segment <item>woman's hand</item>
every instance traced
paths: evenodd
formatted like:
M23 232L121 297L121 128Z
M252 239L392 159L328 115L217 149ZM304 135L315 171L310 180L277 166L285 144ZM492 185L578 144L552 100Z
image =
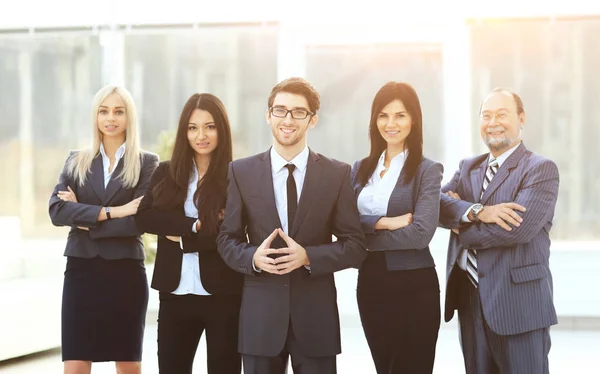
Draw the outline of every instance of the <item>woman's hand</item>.
M77 203L77 198L75 194L72 189L68 186L67 185L68 191L58 191L57 196L57 197L64 201L69 201Z
M376 222L375 229L378 230L396 230L405 227L409 225L413 222L413 213L408 213L403 215L394 217L383 217Z

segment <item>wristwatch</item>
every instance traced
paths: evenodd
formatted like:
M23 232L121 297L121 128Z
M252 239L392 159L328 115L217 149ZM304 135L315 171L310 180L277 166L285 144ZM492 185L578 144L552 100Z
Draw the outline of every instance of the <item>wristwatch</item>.
M108 220L112 219L111 218L110 209L110 207L105 207L104 210L105 208L105 212Z
M484 206L482 204L478 203L475 203L471 208L472 217L474 222L479 222L478 214L484 209Z

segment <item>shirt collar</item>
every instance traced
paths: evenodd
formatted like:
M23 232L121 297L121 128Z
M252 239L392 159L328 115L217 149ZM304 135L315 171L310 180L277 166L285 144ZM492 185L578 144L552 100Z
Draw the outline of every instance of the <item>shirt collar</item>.
M116 160L120 160L123 156L125 152L126 148L126 143L123 143L117 150L115 154L115 158ZM109 158L106 153L104 148L103 143L100 143L100 152L103 157L107 159Z
M197 183L199 179L199 175L196 163L195 164L195 159L192 157L193 164L192 173L190 180L190 184L192 184L195 182Z
M290 163L295 165L295 166L300 172L304 172L307 166L309 153L309 149L306 145L305 147L295 158L288 162L281 156L277 153L274 147L272 147L270 152L272 171L275 173L279 172L286 165Z
M391 164L394 164L405 161L408 153L408 149L404 151L395 156L391 161ZM378 162L377 168L379 169L383 169L384 167L385 158L387 150L384 150L379 159Z
M496 160L498 163L498 167L499 169L502 165L518 147L521 143L520 141L518 144L503 153L496 158ZM488 158L488 165L489 163L493 157L491 153L490 154Z

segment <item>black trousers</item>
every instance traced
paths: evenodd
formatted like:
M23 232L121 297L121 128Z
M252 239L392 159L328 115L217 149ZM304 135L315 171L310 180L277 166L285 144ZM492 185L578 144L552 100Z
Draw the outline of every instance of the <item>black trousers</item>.
M243 355L244 374L287 374L288 360L291 355L293 374L336 374L336 356L326 357L307 357L299 348L291 325L290 323L286 340L285 347L279 355L274 357L264 357L248 355Z
M378 374L432 374L441 315L439 284L435 268L427 268L411 270L387 271L383 252L371 252L361 268L359 274L357 292L358 305L362 324Z
M159 373L164 374L191 374L195 355L202 334L206 330L207 354L207 366L209 374L241 374L241 357L238 351L238 335L239 313L241 300L241 296L221 296L175 295L161 292L158 322L158 353Z

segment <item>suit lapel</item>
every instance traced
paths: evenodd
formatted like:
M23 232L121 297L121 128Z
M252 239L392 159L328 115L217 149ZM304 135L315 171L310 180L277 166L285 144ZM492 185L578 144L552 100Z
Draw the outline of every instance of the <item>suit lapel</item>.
M520 159L525 153L526 149L523 143L521 143L518 148L514 151L502 165L498 170L496 174L492 179L481 199L481 203L484 204L488 201L491 195L501 186L504 181L509 175L512 169L513 169L517 166Z
M112 198L116 193L122 186L122 182L117 178L123 168L124 158L123 156L119 161L117 165L111 175L111 178L106 188L105 197L103 200L105 204L108 204Z
M470 177L472 193L473 201L478 203L480 200L482 187L483 185L483 180L485 173L486 164L487 156L477 168L473 169L470 173Z
M265 213L268 219L271 224L266 226L271 227L281 228L282 226L276 207L273 183L272 168L271 164L270 149L260 157L260 164L257 173L257 183L259 183L259 191L262 191L263 195L263 200L265 204L266 211Z
M405 163L402 168L396 183L393 190L387 205L386 214L390 215L390 208L393 202L391 196L396 196L400 193L400 189L404 187L403 180L404 182L405 167L406 163ZM414 180L410 181L414 184L415 182Z
M313 197L317 195L321 186L320 182L322 167L318 161L320 156L310 150L309 156L307 164L307 168L305 177L296 214L294 218L294 224L290 236L294 237L302 225L302 222L306 216L314 199Z
M102 158L99 154L92 162L90 170L89 180L92 188L95 193L102 202L105 195L104 176Z

